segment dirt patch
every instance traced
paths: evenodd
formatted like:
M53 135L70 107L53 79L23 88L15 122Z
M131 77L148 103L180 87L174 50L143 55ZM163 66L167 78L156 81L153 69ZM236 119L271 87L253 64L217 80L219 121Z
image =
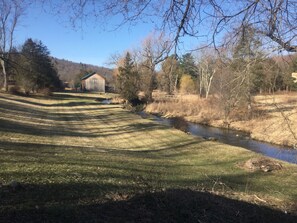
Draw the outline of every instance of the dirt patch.
M242 166L245 169L251 170L253 171L260 170L264 172L269 172L277 170L281 170L283 168L281 164L280 163L268 158L258 157L260 158L252 158L246 161Z

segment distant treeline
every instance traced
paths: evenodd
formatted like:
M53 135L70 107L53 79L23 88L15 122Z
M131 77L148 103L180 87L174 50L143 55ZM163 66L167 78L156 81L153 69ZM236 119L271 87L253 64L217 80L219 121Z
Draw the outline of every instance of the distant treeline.
M6 56L5 64L7 80L7 89L9 88L11 91L22 92L26 94L34 93L43 91L48 92L55 90L59 90L63 88L63 84L60 79L57 71L54 65L51 60L50 54L48 49L41 41L33 40L30 38L25 41L25 42L19 49L13 48L7 57ZM0 85L6 85L4 78L0 80L2 84Z
M72 62L64 59L60 59L52 57L52 61L58 72L59 76L62 81L68 85L68 87L75 88L75 85L78 85L80 80L79 80L78 76L80 76L84 75L88 72L92 72L94 71L99 73L105 77L106 79L107 85L112 85L114 81L113 80L112 69L107 68L88 64L78 63Z
M20 48L13 48L6 58L5 63L6 73L7 79L5 84L4 76L0 70L0 85L9 90L15 92L29 94L31 93L42 92L47 94L53 91L62 90L65 86L73 88L80 84L80 78L77 77L84 75L87 72L96 71L104 76L108 85L113 85L112 70L107 68L87 64L77 63L57 58L51 57L48 48L40 41L29 38L25 42Z

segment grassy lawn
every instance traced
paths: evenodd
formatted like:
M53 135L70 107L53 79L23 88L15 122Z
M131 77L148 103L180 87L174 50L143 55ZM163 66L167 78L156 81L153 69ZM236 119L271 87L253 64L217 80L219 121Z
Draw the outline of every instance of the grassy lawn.
M49 98L16 96L0 93L0 222L78 222L249 222L297 222L297 165L282 163L284 169L267 173L260 171L251 172L240 167L243 162L258 155L243 149L201 139L171 128L160 125L123 109L118 105L104 105L94 100L101 95L90 94L58 93Z

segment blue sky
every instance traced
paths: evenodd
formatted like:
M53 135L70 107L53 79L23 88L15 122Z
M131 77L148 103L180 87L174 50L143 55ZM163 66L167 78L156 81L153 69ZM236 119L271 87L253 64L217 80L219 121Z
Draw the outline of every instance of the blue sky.
M114 25L119 22L115 19L108 24L108 30L105 30L102 25L90 24L91 23L83 25L83 29L74 30L71 26L71 24L67 22L67 18L60 18L49 13L45 13L39 6L32 6L25 16L21 19L16 31L14 45L22 45L26 39L30 38L42 41L48 48L52 56L62 59L107 67L107 64L111 55L117 53L121 53L126 50L137 46L153 29L152 25L142 23L132 27L128 26L124 26L114 31L109 31L114 29Z

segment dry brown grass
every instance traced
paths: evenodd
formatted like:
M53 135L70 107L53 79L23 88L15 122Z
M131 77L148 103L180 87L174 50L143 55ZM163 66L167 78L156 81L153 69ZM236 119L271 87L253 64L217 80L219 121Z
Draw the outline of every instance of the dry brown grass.
M297 146L297 93L279 93L281 94L269 95L260 95L254 97L253 114L253 119L248 119L244 109L238 109L231 111L228 122L228 127L233 129L242 130L251 133L251 136L256 139L282 145L293 146ZM219 127L226 127L226 120L224 120L224 115L221 108L219 98L213 96L207 99L203 99L196 95L177 95L169 97L162 93L159 92L154 94L155 101L147 106L146 111L150 113L156 113L161 114L166 117L183 117L188 120L194 122L206 124Z
M166 117L184 117L190 121L194 121L207 124L212 120L219 120L222 116L222 112L218 108L218 106L216 102L218 99L214 97L206 100L196 95L179 95L168 97L163 96L165 95L155 95L155 101L147 106L146 111L150 113L156 113L164 115Z
M292 93L290 94L283 94L260 96L256 96L255 99L257 110L262 112L262 115L256 118L250 122L251 128L252 137L262 140L272 142L278 144L289 145L287 146L297 145L297 94ZM249 123L244 123L245 126Z

